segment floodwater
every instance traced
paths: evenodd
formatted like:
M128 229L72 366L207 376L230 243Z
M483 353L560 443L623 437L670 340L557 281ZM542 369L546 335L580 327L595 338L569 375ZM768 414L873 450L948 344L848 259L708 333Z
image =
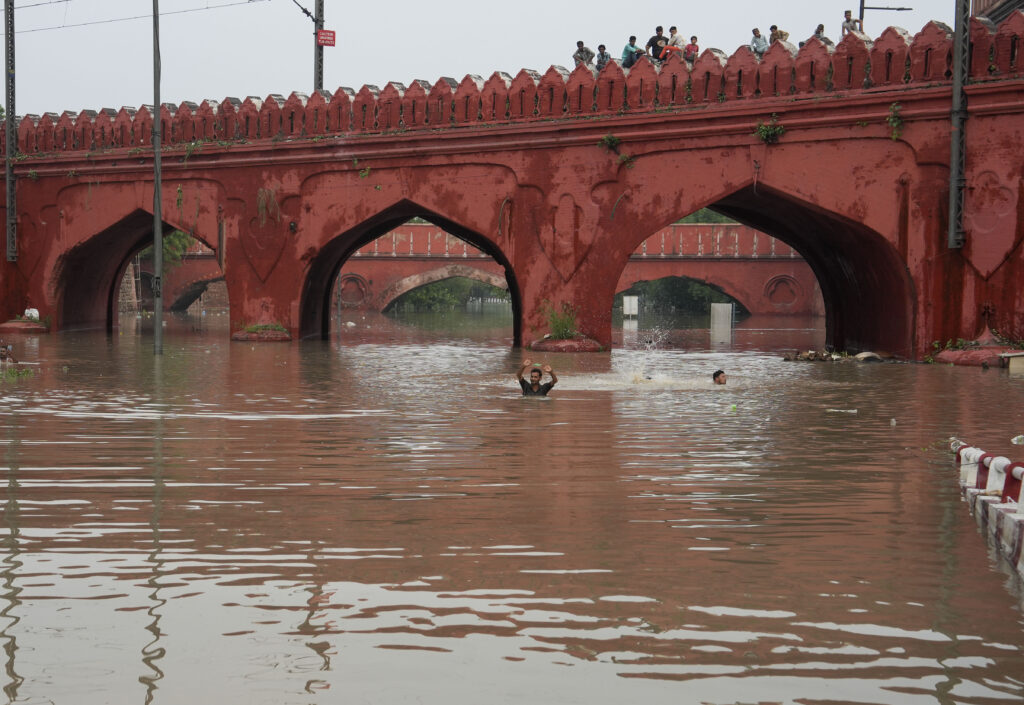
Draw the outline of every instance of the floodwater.
M115 337L81 333L15 340L15 350L35 374L0 382L0 449L4 488L0 565L0 679L8 703L97 703L466 703L1019 703L1024 701L1024 626L1021 583L986 544L959 498L946 440L952 435L1019 458L1024 382L999 371L924 365L785 363L778 351L821 344L821 328L749 320L732 345L710 346L706 332L623 331L624 347L607 354L545 357L561 378L548 400L523 399L512 376L523 354L509 349L510 326L495 317L439 328L436 318L355 317L342 321L332 341L257 345L229 342L223 317L169 323L163 358L153 359L151 337L128 322ZM709 375L719 367L729 372L728 386L712 387Z

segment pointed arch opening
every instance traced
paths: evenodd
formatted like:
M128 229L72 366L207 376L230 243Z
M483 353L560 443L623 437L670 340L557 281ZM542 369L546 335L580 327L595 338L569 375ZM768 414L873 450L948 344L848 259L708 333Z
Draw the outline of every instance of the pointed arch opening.
M59 326L61 330L105 330L109 333L117 329L122 315L129 315L133 320L137 313L153 309L153 278L152 259L140 254L151 248L153 240L153 215L145 210L137 209L65 253L57 261L54 279L58 304ZM214 248L218 245L195 235L176 230L172 224L164 222L165 264L162 291L165 311L183 311L215 287L218 306L228 309L228 301L222 268ZM174 243L174 260L167 256L169 244Z
M501 299L510 340L517 339L520 323L520 295L510 264L502 251L487 238L471 229L410 201L402 201L333 239L323 247L311 263L303 289L300 307L301 334L303 338L329 339L333 328L341 325L347 312L364 311L394 315L397 301L422 287L445 287L444 297L431 297L432 301L448 302L464 311L469 303L479 304L490 298ZM469 281L469 287L461 285L461 281Z

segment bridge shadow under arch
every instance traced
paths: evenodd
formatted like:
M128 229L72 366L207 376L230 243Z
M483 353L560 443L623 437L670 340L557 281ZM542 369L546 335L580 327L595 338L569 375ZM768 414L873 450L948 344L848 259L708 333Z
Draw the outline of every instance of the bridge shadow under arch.
M894 245L881 234L853 220L822 209L769 186L750 185L707 205L713 210L770 235L791 246L805 259L817 278L825 308L827 345L836 350L879 350L912 358L914 349L914 285L903 259Z
M104 328L109 334L117 326L120 286L125 273L135 255L153 243L153 214L142 209L136 209L105 229L69 250L58 259L55 270L60 329L66 331ZM175 231L175 226L164 221L164 237ZM211 244L193 233L193 237L212 248Z
M700 289L705 289L711 292L721 295L723 299L728 299L722 303L731 303L736 307L737 315L744 318L750 316L750 311L744 301L736 297L726 289L713 282L704 280L681 274L675 274L651 279L641 279L630 282L628 286L623 286L621 279L616 287L615 298L618 306L618 296L623 295L628 295L649 285L658 283L671 285L695 285Z
M502 251L485 236L409 200L403 200L333 239L324 246L312 261L302 291L300 306L300 336L304 339L319 338L327 341L330 335L332 289L344 264L356 251L412 219L418 217L463 240L495 260L504 269L504 278L511 298L513 317L513 340L518 339L521 322L520 310L521 299L518 287L511 265ZM438 281L451 275L438 277ZM429 283L425 281L415 286Z

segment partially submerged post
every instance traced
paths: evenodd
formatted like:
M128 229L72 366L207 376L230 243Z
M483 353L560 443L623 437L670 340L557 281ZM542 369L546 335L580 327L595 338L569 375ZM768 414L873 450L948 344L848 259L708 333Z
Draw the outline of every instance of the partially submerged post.
M153 217L154 229L153 238L154 260L153 294L154 306L154 355L163 354L163 309L162 298L163 248L161 153L161 113L160 90L161 67L159 39L159 0L153 0L153 28L154 106L152 143L154 159L154 192Z
M710 335L712 344L731 344L733 333L733 303L711 303L711 326Z

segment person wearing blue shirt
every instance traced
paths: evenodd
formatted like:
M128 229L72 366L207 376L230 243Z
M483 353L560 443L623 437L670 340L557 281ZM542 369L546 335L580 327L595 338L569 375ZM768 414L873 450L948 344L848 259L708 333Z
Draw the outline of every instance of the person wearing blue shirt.
M637 39L635 35L629 37L629 43L624 47L621 58L623 68L629 68L634 65L638 58L646 52L635 44Z

